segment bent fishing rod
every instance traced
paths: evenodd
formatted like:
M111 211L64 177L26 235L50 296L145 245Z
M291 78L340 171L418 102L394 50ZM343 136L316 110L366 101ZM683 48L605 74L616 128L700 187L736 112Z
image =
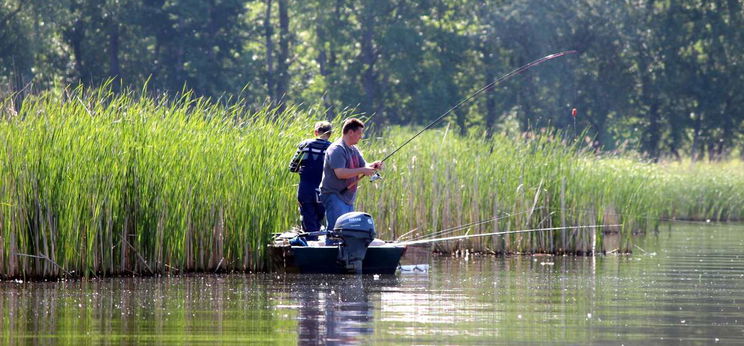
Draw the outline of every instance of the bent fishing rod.
M492 89L496 86L505 81L547 61L568 55L579 53L575 50L568 50L548 55L533 61L518 68L502 76L490 83L477 90L477 91L469 95L450 108L421 130L379 161L384 162L412 141L424 132L431 128L455 110L483 93ZM379 179L379 175L371 177L373 181Z

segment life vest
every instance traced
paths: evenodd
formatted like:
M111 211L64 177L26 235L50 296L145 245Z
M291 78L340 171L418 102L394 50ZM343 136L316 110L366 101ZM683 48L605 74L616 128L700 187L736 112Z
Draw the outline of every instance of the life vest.
M311 184L315 186L319 185L322 178L324 158L326 149L330 146L331 142L323 139L312 139L304 141L299 145L296 153L289 167L290 171L299 173L301 178L301 183Z

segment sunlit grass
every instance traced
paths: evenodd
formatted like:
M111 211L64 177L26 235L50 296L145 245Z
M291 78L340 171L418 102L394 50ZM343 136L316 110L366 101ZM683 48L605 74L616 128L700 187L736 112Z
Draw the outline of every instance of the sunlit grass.
M575 145L568 145L557 136L545 134L534 138L514 140L501 135L489 139L476 137L464 138L452 135L444 129L428 132L387 163L385 178L380 182L362 188L361 208L377 216L378 226L394 238L415 229L410 236L423 236L432 231L493 218L500 220L463 230L459 233L479 233L563 226L624 224L623 226L596 230L571 230L512 235L462 243L448 243L438 246L438 250L450 252L460 248L501 253L589 253L597 251L627 251L630 231L647 228L648 220L656 219L652 206L654 196L647 194L647 178L650 168L624 159L601 159ZM409 130L395 129L385 143L371 143L369 157L381 156L411 135ZM623 238L613 246L604 247L602 241L605 232L622 234Z
M0 277L51 277L259 270L266 269L266 246L272 234L297 225L296 178L286 168L298 142L312 134L312 124L322 112L294 107L279 114L268 107L254 109L239 100L215 102L186 95L154 98L131 92L117 94L102 89L49 92L27 98L18 115L3 106L0 134ZM587 253L631 250L632 233L655 228L660 218L740 220L744 215L744 165L740 162L713 164L651 164L625 157L600 157L576 144L568 144L555 133L519 138L456 135L444 128L429 130L388 161L381 182L362 182L357 208L371 213L376 221L380 238L395 239L414 229L405 239L431 237L434 232L482 220L500 219L458 231L468 234L562 226L623 224L619 227L515 234L439 244L433 249L445 252L471 250L498 253ZM360 145L369 162L380 158L413 135L413 129L392 127Z
M661 164L659 168L660 172L659 190L664 217L682 219L722 221L739 221L744 219L744 162L736 160L725 162L677 162Z
M256 270L264 267L264 248L272 233L288 229L295 219L292 197L294 190L285 163L287 154L308 130L307 114L290 109L280 116L267 107L252 112L242 105L227 107L185 95L176 100L141 97L134 93L115 95L101 89L88 92L76 89L59 96L49 93L27 99L19 115L5 120L0 129L2 166L0 170L0 222L2 241L0 271L7 276L108 275L116 274L227 270Z

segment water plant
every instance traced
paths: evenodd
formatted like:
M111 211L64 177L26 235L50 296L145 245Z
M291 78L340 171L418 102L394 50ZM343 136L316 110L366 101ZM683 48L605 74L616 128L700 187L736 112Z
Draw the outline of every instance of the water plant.
M361 208L378 216L378 224L394 238L404 234L416 238L427 237L432 231L494 218L493 222L460 229L460 234L581 225L622 224L622 227L610 227L600 230L567 230L505 236L466 242L440 244L436 249L447 253L461 248L498 253L593 253L599 251L624 251L628 249L628 236L633 229L645 229L651 199L646 196L645 174L627 160L616 158L602 159L576 145L569 145L556 134L546 134L516 140L502 135L489 138L474 136L464 137L453 135L442 129L428 133L410 148L408 154L393 158L383 181L374 184L380 187L362 189ZM604 233L623 234L626 244L616 243L614 248L604 247L602 241ZM389 142L399 142L407 137L410 131L405 129L391 130ZM371 157L385 155L385 143L370 144Z
M146 91L114 93L104 86L96 89L79 88L51 91L28 97L17 114L3 104L0 127L0 277L60 277L259 270L266 269L266 246L273 233L285 231L298 223L295 198L296 179L286 168L296 144L311 134L312 123L324 112L311 108L290 107L280 112L270 106L254 107L241 100L209 100L188 94L151 96ZM652 229L664 218L735 220L744 217L743 164L653 164L622 156L604 157L575 143L570 145L555 131L520 137L453 134L446 126L425 133L386 164L383 181L362 183L357 208L371 213L376 219L379 236L386 239L435 237L443 230L464 224L458 234L597 224L622 226L519 234L437 244L432 250L453 253L466 250L504 254L521 253L588 254L632 250L632 234ZM409 127L389 127L360 145L369 160L381 157L415 132Z
M660 208L663 212L663 218L678 219L716 221L739 221L744 220L744 162L736 160L721 162L703 162L681 161L661 163L658 168L659 174L658 188Z
M239 101L227 106L185 94L174 98L165 95L155 99L133 92L114 94L104 88L87 91L79 88L59 94L47 93L27 99L19 115L6 117L1 126L0 208L0 271L5 277L24 276L53 277L62 275L85 276L237 269L256 270L263 267L263 250L272 233L288 229L294 220L294 210L290 205L293 188L284 164L286 154L305 131L307 115L292 107L280 115L267 106L253 111Z

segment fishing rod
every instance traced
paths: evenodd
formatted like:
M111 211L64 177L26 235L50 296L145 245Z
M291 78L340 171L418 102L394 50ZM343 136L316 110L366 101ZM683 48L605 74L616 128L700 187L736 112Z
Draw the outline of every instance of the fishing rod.
M488 84L466 97L442 114L429 124L413 136L407 140L389 154L379 161L384 162L413 140L424 132L432 127L456 109L483 93L494 88L497 85L509 79L526 71L547 61L568 55L579 53L575 50L568 50L548 55L533 61L514 70L500 77L494 81Z
M553 59L572 54L579 53L575 50L569 50L551 54L533 61L518 68L502 76L490 83L477 90L477 91L469 95L450 108L421 130L403 143L390 153L383 158L379 163L383 163L417 137L427 130L431 128L448 115L461 106L483 93L492 89L497 85L536 66ZM369 177L372 182L382 178L378 171ZM347 189L358 183L360 179L350 184Z
M441 238L419 240L396 243L396 245L402 245L406 246L454 240L468 239L478 237L493 236L513 234L538 232L545 231L560 231L576 229L592 229L606 227L616 227L623 226L620 224L613 224L611 225L593 225L577 226L555 227L541 228L522 230L507 231L476 234L456 236Z

